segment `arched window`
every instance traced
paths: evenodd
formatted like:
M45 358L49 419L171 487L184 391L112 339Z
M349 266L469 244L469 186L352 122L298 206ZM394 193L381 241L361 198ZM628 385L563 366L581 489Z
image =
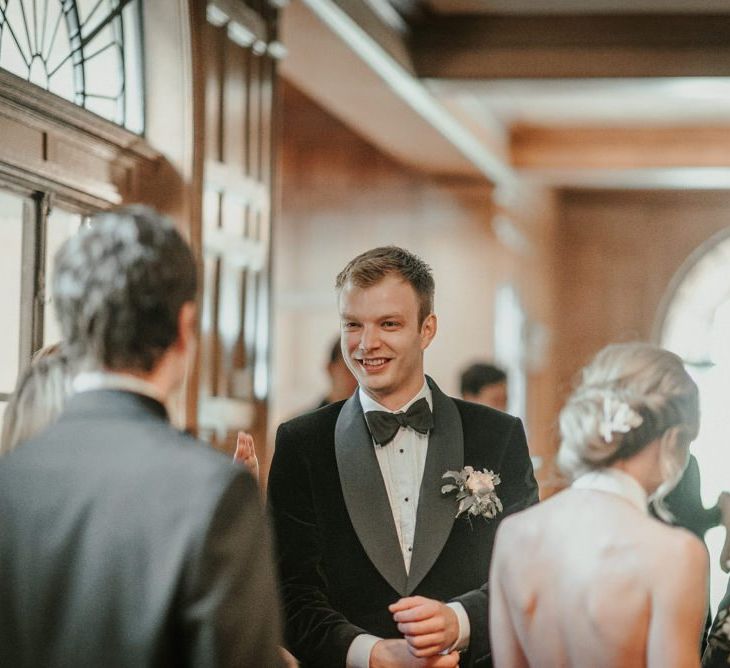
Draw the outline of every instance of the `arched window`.
M133 0L0 0L0 67L22 78L136 133L144 131L143 115L140 1Z
M729 467L730 451L727 439L727 398L730 394L730 228L709 240L690 256L673 280L660 313L658 324L658 338L661 345L679 354L685 361L700 389L701 407L701 431L691 450L698 460L701 472L703 502L705 506L713 505L721 491L730 489ZM711 556L711 603L714 610L724 594L727 579L718 564L724 538L724 530L716 528L707 533L706 540Z

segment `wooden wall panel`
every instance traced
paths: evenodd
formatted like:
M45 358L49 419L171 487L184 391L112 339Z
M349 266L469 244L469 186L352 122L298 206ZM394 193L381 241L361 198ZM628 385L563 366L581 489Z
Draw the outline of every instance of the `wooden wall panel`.
M272 137L262 137L262 132L270 133L273 127L269 118L263 119L261 114L271 115L275 64L268 50L268 41L276 38L276 11L264 3L246 7L241 3L218 3L226 19L218 25L206 27L206 88L210 96L206 104L205 196L203 245L206 276L201 347L201 398L199 416L200 433L222 449L232 451L238 429L253 431L263 459L266 442L266 427L268 323L260 316L268 314L269 282L269 237L272 175L268 172L274 167L270 156Z
M729 225L730 194L723 192L597 192L571 193L564 195L556 250L558 283L555 342L558 388L562 400L568 392L575 374L600 348L614 341L650 340L662 300L674 275L688 256L713 234Z

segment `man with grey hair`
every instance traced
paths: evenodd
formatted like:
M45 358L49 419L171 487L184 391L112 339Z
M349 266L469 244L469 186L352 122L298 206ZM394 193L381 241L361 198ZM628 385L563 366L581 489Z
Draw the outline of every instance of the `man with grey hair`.
M280 666L278 608L269 550L269 538L253 478L222 455L169 425L165 403L184 378L187 360L195 344L196 261L173 225L147 208L133 207L94 217L92 224L66 243L56 256L54 296L63 335L82 372L74 378L74 394L56 423L3 458L0 464L0 602L0 666Z

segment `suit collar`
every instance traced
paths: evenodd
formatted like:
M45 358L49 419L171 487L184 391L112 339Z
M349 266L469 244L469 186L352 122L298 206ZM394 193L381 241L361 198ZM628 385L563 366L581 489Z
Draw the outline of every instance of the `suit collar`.
M406 572L385 486L357 392L344 403L335 427L335 450L340 480L346 507L355 531L369 558L390 585L401 595L407 595L415 589L431 568L445 545L453 525L455 513L453 499L441 495L442 474L449 469L462 469L464 460L463 432L459 412L454 402L440 391L432 379L427 378L433 401L434 427L430 434L427 454L420 492L413 554L409 575Z
M100 419L115 418L138 419L150 418L168 420L167 410L163 404L151 397L124 390L100 389L80 392L72 396L68 401L59 419Z
M387 493L357 392L344 403L335 427L335 452L342 491L349 516L358 538L369 558L388 583L401 595L405 595L407 579L406 571Z
M121 390L147 396L163 404L164 400L157 388L150 382L132 374L107 371L85 371L76 375L72 382L73 391L78 393L86 391L107 389L108 390Z

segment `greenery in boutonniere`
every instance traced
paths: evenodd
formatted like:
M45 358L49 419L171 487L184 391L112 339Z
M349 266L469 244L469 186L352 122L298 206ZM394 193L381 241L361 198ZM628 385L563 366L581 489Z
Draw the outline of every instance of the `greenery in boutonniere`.
M456 499L458 506L456 517L466 513L468 518L481 516L487 519L491 519L504 509L495 491L495 487L501 483L499 475L485 469L476 472L472 466L466 466L460 471L447 471L441 478L454 480L453 482L445 484L440 488L443 495L456 492Z

